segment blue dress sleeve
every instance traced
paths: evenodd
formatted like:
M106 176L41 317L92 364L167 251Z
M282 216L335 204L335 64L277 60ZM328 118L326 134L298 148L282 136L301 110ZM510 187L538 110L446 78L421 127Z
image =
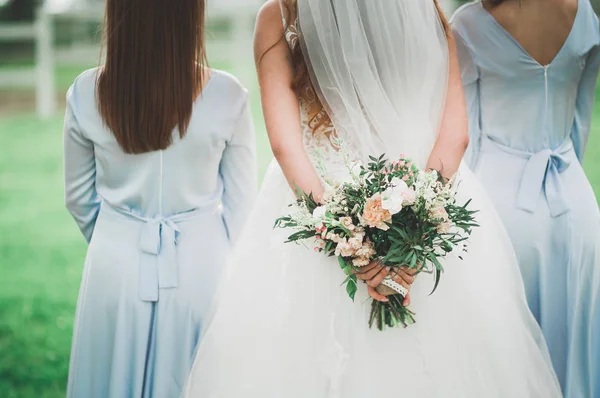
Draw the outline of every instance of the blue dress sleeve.
M238 118L232 135L226 145L220 165L220 172L224 188L222 200L223 208L223 215L230 240L235 243L251 210L255 198L257 194L257 174L256 147L254 127L249 104L247 98L245 98L241 113Z
M465 160L469 166L473 169L477 166L481 145L482 134L481 125L480 86L480 77L479 70L474 60L470 49L467 44L458 31L454 28L454 34L456 42L461 71L461 75L464 89L469 122L469 146L465 154Z
M67 107L64 124L63 142L65 198L66 206L78 225L88 244L92 237L101 202L96 190L96 170L94 148L93 143L83 135L79 126L75 112L76 100L76 89L74 84L67 93Z
M600 66L600 45L596 45L588 54L585 61L583 73L579 85L577 97L574 122L572 127L571 136L578 159L582 164L590 132L597 80Z

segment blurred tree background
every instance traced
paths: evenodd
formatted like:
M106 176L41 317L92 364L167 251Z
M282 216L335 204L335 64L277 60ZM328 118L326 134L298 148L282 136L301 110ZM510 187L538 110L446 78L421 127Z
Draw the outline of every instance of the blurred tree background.
M36 5L39 3L39 0L0 0L0 21L29 21L33 20ZM590 0L598 12L600 9L600 0ZM466 3L470 0L458 0L459 3Z
M25 87L13 85L0 88L0 398L64 398L74 313L86 249L85 242L64 207L62 188L62 110L49 119L39 119L35 113L35 92L32 85ZM76 42L99 43L98 22L87 22L64 17L55 26L55 44L66 48ZM7 41L0 36L0 72L34 67L35 46L33 40ZM56 95L62 107L65 92L73 80L82 71L98 64L99 51L92 45L90 55L78 64L57 62L55 71ZM0 24L33 22L40 0L0 0ZM596 105L592 135L586 160L586 171L600 198L600 95ZM257 89L251 91L259 157L259 169L263 172L272 158L264 128ZM236 27L227 19L212 18L208 24L209 36L228 36ZM214 67L231 71L232 64L218 60L220 46L216 46L208 52ZM245 67L248 76L253 76L254 68L250 54ZM600 12L600 0L593 0L596 10ZM451 9L453 0L440 0ZM226 0L211 0L220 4Z
M0 23L5 22L30 22L34 21L35 15L39 0L0 0ZM33 43L29 41L5 42L0 41L0 61L8 59L8 57L14 57L17 52L27 52L31 53L33 50Z
M1 9L0 7L0 20L5 21L32 21L34 17L36 7L38 3L38 0L1 0L0 4L5 3Z

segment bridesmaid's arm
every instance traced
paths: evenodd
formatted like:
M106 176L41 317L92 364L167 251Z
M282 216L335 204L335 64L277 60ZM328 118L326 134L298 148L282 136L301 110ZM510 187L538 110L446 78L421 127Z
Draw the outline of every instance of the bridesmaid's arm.
M451 34L448 40L449 50L449 78L445 108L443 114L442 121L438 137L427 164L427 169L439 170L445 178L450 178L457 172L468 145L469 141L468 128L469 130L467 114L456 45L454 39Z
M227 143L220 165L220 172L224 186L224 191L222 199L223 209L223 215L231 242L236 241L250 212L257 193L257 184L256 147L254 126L246 93L243 105L231 138Z
M594 103L597 80L600 66L600 46L595 46L587 57L584 71L579 84L574 123L572 129L571 135L577 156L582 164L590 131L592 114Z
M471 51L468 46L458 32L454 31L461 73L462 82L466 101L468 119L469 141L469 146L465 154L465 160L472 169L476 168L480 152L482 135L481 126L480 87L480 77L478 68L473 59Z
M93 143L82 135L74 110L76 99L76 84L69 89L67 96L67 107L64 124L63 144L64 154L64 168L65 200L66 206L78 225L88 244L91 239L100 207L101 201L97 193L95 184L96 180L96 167Z
M304 192L313 194L318 201L322 197L323 189L318 176L304 149L300 119L299 103L297 97L292 88L292 82L294 73L289 56L289 50L286 42L283 38L284 34L280 8L277 0L270 0L264 5L259 14L257 21L255 37L255 58L261 91L263 109L267 130L274 155L280 166L289 184L294 191L297 186Z

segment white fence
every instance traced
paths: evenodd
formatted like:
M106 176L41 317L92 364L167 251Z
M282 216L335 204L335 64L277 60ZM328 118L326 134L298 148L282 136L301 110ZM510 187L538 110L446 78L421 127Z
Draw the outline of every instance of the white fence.
M36 88L36 94L37 112L40 117L47 117L53 114L56 108L55 99L54 77L53 68L44 67L38 63L34 68L15 68L12 70L5 70L0 73L0 87L6 87L10 88L15 87L32 86ZM17 41L30 40L36 42L36 59L52 59L52 25L50 19L46 14L40 13L35 23L20 23L4 24L0 25L0 41Z

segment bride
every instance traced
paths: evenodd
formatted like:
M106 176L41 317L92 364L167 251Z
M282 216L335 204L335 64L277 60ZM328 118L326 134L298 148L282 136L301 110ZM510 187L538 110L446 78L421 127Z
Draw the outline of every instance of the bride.
M460 164L467 145L467 119L455 47L436 0L282 0L282 5L272 0L265 5L258 18L255 49L267 128L276 160L267 172L260 198L239 243L210 325L202 340L186 390L188 398L367 398L371 397L446 398L550 398L562 396L540 331L526 304L524 290L511 244L490 204L471 173ZM285 244L285 231L273 231L273 222L294 199L290 186L296 186L318 198L323 194L323 181L316 170L327 170L328 180L345 178L344 156L359 160L385 152L391 159L404 153L424 168L438 169L447 178L459 171L461 200L472 198L481 227L473 233L465 260L446 259L440 288L430 297L433 281L428 275L417 275L412 285L411 306L417 315L417 323L405 329L368 329L369 295L384 301L372 288L386 275L387 270L373 263L360 277L369 283L361 286L353 303L340 285L344 278L336 261L299 245ZM404 285L413 282L411 274L397 277Z

